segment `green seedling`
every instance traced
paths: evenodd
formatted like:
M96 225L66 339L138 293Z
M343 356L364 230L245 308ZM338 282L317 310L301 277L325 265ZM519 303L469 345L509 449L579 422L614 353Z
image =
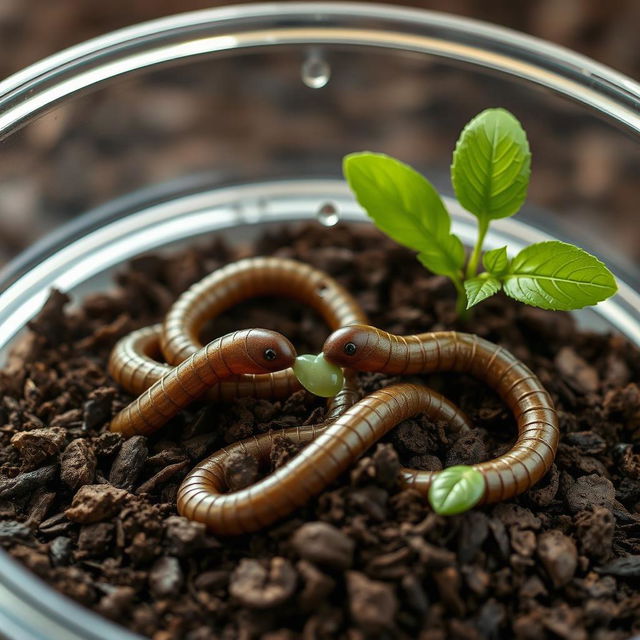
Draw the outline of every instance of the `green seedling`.
M449 516L464 512L475 506L482 497L485 487L485 481L483 475L473 467L462 465L445 468L434 479L429 489L428 496L429 502L436 513Z
M483 246L491 221L515 215L525 202L530 177L531 155L526 134L518 120L505 109L489 109L480 113L465 126L457 142L451 167L451 178L457 201L478 220L477 240L468 259L461 241L451 230L451 218L440 195L428 180L409 166L387 155L368 152L354 153L344 157L344 174L358 201L379 229L397 242L416 251L419 261L433 273L449 277L457 289L457 308L459 315L464 316L470 308L501 290L509 296L528 305L553 310L573 310L596 304L612 296L618 289L613 275L601 261L578 247L560 241L550 241L532 244L510 258L506 246L483 253ZM478 273L481 256L484 269Z
M321 397L334 397L342 388L344 381L343 373L341 368L327 361L322 353L317 355L311 354L301 355L297 357L293 366L294 373L303 387L312 393Z

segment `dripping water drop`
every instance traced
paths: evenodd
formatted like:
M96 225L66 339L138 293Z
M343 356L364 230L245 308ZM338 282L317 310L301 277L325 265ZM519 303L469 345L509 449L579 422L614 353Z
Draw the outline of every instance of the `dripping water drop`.
M326 201L318 210L316 216L319 223L326 227L331 227L338 223L340 219L339 212L335 204Z
M321 54L317 52L312 52L306 59L302 66L302 82L308 87L314 89L320 89L327 85L330 79L331 70L329 65Z

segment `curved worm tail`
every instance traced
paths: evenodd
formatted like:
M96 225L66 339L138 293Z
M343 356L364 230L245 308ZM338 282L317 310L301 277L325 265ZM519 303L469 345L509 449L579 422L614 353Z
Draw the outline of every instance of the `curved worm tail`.
M486 383L496 391L513 412L518 428L518 437L512 449L506 454L494 460L474 466L484 474L486 486L484 502L493 502L508 499L528 489L545 475L552 465L557 449L559 438L558 418L550 396L533 372L504 348L472 334L453 332L438 332L404 336L397 336L366 325L355 325L336 331L325 343L325 357L331 361L360 370L383 372L390 374L415 374L445 371L467 373ZM344 344L348 341L358 342L358 357L350 360L344 351ZM406 480L425 489L430 481L421 475Z
M170 364L178 364L194 353L200 343L199 334L205 322L242 301L259 296L276 295L288 297L310 306L320 314L331 329L359 322L367 322L364 313L349 292L326 274L308 265L292 260L273 257L256 257L235 262L217 270L187 290L170 309L164 323L162 338L162 351Z
M432 390L409 384L400 384L374 392L350 408L334 422L323 428L295 428L278 432L297 442L312 441L298 456L253 486L233 493L225 493L224 460L231 451L238 448L263 460L268 457L275 434L267 434L238 443L211 456L196 467L183 482L178 493L178 510L184 516L206 524L213 531L220 534L236 534L255 531L274 522L305 503L339 476L357 458L396 424L422 411L436 420L458 419L458 428L469 429L468 420L447 400Z

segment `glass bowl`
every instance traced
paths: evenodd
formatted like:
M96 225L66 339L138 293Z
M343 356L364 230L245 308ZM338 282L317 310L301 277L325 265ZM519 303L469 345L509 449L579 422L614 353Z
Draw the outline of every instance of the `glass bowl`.
M620 279L619 295L578 317L589 326L618 330L640 345L640 228L635 207L640 197L640 86L628 78L572 52L515 32L475 21L424 11L365 4L307 2L246 5L183 14L128 28L73 47L36 64L0 83L0 208L8 210L21 238L33 244L0 273L0 351L4 354L54 286L78 297L108 286L114 269L124 261L151 250L167 250L217 232L240 243L266 225L312 219L326 226L365 219L340 177L342 155L365 148L392 154L422 170L449 199L456 232L469 243L475 228L472 219L453 202L447 173L455 140L464 123L485 107L505 106L521 120L533 145L533 176L528 203L515 220L498 221L486 241L489 248L508 244L513 248L549 237L572 241L603 258ZM135 637L60 595L0 551L0 633L14 639Z

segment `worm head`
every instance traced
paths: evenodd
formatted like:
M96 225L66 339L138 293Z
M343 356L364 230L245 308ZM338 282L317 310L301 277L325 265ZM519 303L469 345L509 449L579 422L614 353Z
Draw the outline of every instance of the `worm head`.
M365 371L370 370L375 370L376 364L380 359L379 352L379 346L380 338L376 329L367 325L352 325L334 331L326 340L323 347L323 354L327 360L339 366Z
M287 369L293 365L297 354L291 342L284 336L274 331L263 329L252 329L245 332L244 341L244 348L239 363L237 373L260 374Z

